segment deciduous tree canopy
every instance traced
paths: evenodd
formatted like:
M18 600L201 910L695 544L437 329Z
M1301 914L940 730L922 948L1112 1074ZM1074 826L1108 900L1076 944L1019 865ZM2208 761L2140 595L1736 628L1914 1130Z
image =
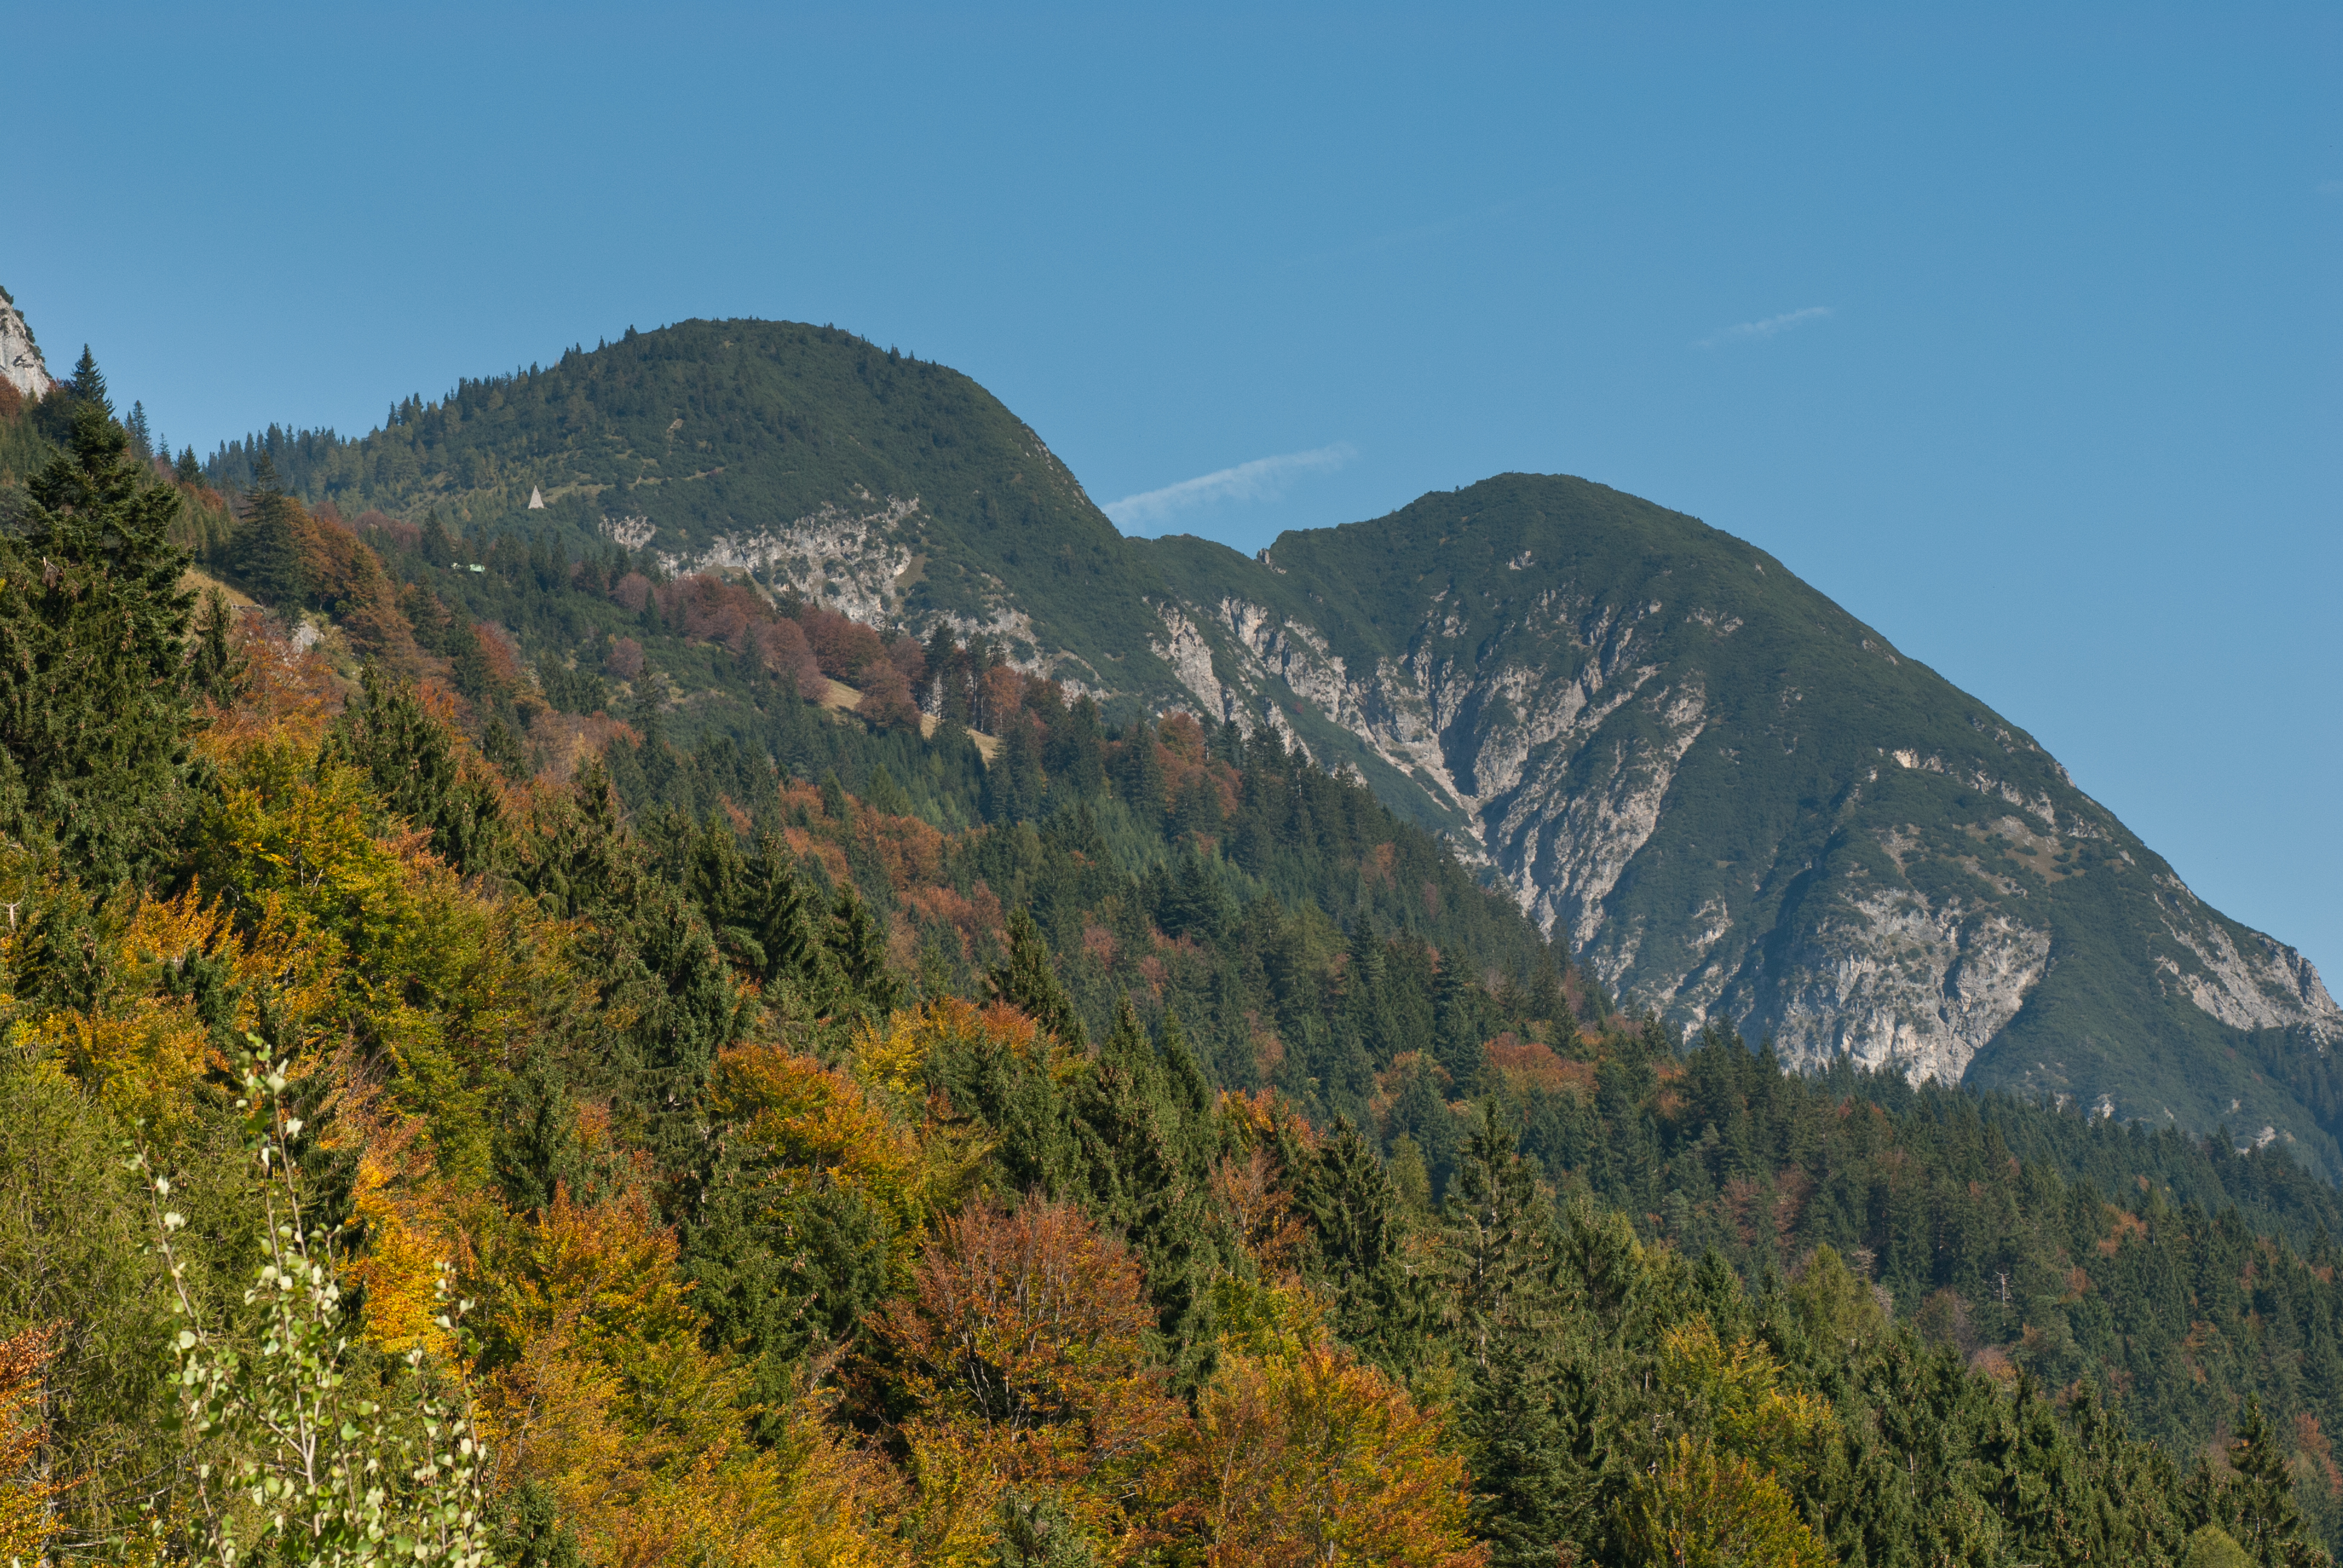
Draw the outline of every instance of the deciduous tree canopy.
M1121 722L952 637L889 642L728 592L496 547L495 576L539 607L637 618L634 654L531 673L464 596L381 588L371 550L451 548L278 499L305 609L193 610L186 517L215 502L130 450L93 366L0 547L0 1552L111 1559L570 1563L2251 1563L2306 1568L2343 1524L2343 1482L2325 1427L2343 1415L2337 1194L2282 1158L1843 1070L1805 1080L1720 1031L1686 1043L1628 1016L1433 839L1276 740L1178 714ZM754 724L679 743L685 659L735 660L761 683ZM859 711L803 689L798 655L887 698Z

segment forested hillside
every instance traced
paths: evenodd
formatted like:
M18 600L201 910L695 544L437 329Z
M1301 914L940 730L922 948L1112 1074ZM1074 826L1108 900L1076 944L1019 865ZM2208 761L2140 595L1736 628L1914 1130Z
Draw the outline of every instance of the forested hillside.
M1685 1051L1654 1019L1633 1019L1438 840L1275 740L1185 715L1109 723L1093 704L946 633L924 644L624 554L307 508L261 468L236 508L133 440L92 366L5 423L12 474L0 551L0 1553L26 1559L569 1563L2322 1563L2343 1528L2335 1191L2284 1156L1841 1070L1808 1080L1719 1034ZM258 608L185 575L196 556Z
M934 668L899 658L907 693L935 717L950 648L1060 681L1113 727L1177 709L1281 737L1322 766L1357 774L1391 809L1447 835L1605 982L1690 1041L1711 1024L1768 1039L1802 1070L1836 1059L2067 1101L2119 1120L2277 1143L2331 1178L2343 1174L2343 1015L2301 954L2209 909L2034 739L1745 541L1666 508L1574 477L1514 474L1423 498L1383 518L1283 536L1260 561L1202 539L1123 540L1032 431L965 376L824 327L693 320L398 405L364 437L273 427L216 452L206 482L238 495L278 487L329 528L305 584L216 531L207 561L272 603L304 602L350 627L358 651L404 658L395 607L431 658L442 611L485 624L520 680L496 731L507 768L573 742L529 716L528 690L585 719L618 688L659 718L686 751L711 734L806 769L836 735L758 696L753 663L709 657L710 618L801 622L811 638L835 615L932 650ZM362 535L387 578L379 607L353 620L337 538ZM949 829L975 774L948 787L908 778L908 752L888 766L925 819Z

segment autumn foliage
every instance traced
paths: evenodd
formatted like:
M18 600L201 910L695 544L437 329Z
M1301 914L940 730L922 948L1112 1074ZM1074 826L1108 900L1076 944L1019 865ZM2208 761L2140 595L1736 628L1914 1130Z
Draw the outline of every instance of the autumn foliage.
M47 1432L40 1375L55 1352L55 1331L47 1325L26 1328L0 1342L0 1556L15 1563L36 1556L49 1533L48 1509L56 1483L40 1473L40 1450Z
M749 1442L745 1423L745 1372L730 1359L704 1348L671 1231L659 1222L640 1189L628 1189L590 1206L573 1201L566 1191L515 1239L497 1272L498 1292L489 1302L491 1347L480 1365L485 1423L511 1483L546 1487L591 1561L639 1563L688 1560L708 1550L751 1556L778 1548L779 1461Z
M1664 1216L1600 1209L1585 1171L1627 1191L1652 1126L1703 1120L1715 1209L1786 1239L1803 1205L1857 1222L1906 1193L1815 1178L1749 1131L1761 1100L1805 1092L1718 1041L1699 1082L1659 1030L1574 1017L1554 954L1473 883L1427 836L1405 837L1358 784L1184 713L1104 728L1096 703L940 630L928 645L709 575L652 579L618 549L575 564L543 540L458 538L439 519L341 518L266 486L239 503L246 580L277 595L272 614L197 627L179 589L178 499L126 473L116 430L85 398L40 525L72 572L9 570L0 630L109 668L151 757L79 720L0 737L0 783L46 767L52 819L0 789L0 1559L509 1563L551 1568L1204 1565L1828 1564L1838 1561L2167 1562L2211 1528L2270 1568L2320 1568L2292 1498L2338 1485L2328 1437L2310 1413L2243 1412L2219 1472L2178 1480L2076 1386L2062 1414L2013 1362L2011 1390L1895 1318L1865 1258L1817 1245L1755 1287L1658 1238ZM771 683L840 766L796 774L729 739L689 758L656 737L694 662ZM535 666L442 575L389 588L370 538L453 570L588 594L600 630ZM2148 1243L2120 1225L2060 1267L2081 1307ZM1515 1142L1541 1117L1547 1145L1607 1125L1579 1167L1541 1164ZM644 734L596 757L615 683L629 686ZM19 718L77 698L1 659ZM1485 982L1471 942L1495 930L1527 961ZM827 679L854 686L861 719L808 708ZM91 568L108 507L115 542L138 571ZM2172 1353L2210 1356L2204 1322Z
M1269 1355L1232 1354L1200 1400L1192 1430L1181 1448L1173 1521L1198 1561L1221 1568L1252 1563L1290 1568L1331 1562L1373 1562L1431 1568L1461 1568L1486 1561L1485 1549L1464 1541L1470 1476L1438 1419L1416 1408L1405 1391L1336 1347L1321 1341Z
M1135 1264L1122 1244L1101 1234L1070 1204L1028 1203L1011 1214L981 1202L946 1221L915 1269L910 1299L890 1306L875 1324L890 1391L913 1412L900 1426L900 1439L922 1497L914 1529L925 1558L938 1562L977 1561L994 1537L1004 1498L1045 1499L1093 1540L1121 1541L1138 1527L1148 1468L1171 1443L1181 1413L1144 1342L1151 1322Z

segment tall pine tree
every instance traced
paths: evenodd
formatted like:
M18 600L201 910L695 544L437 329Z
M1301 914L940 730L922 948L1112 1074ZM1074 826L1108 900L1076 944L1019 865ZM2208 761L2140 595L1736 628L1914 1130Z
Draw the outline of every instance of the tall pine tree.
M1574 1421L1566 1389L1569 1339L1559 1275L1560 1243L1552 1204L1491 1102L1465 1147L1449 1198L1447 1235L1455 1346L1464 1385L1459 1424L1473 1458L1475 1529L1492 1544L1492 1562L1508 1566L1551 1563L1591 1509L1594 1490L1584 1433Z

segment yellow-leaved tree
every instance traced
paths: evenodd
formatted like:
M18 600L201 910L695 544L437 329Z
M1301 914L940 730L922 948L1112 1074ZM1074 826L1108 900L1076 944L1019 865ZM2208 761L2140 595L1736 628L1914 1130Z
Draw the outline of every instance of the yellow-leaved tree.
M1170 1513L1178 1527L1179 1560L1224 1568L1251 1563L1282 1568L1332 1563L1462 1568L1486 1562L1486 1547L1472 1542L1467 1529L1468 1480L1462 1458L1443 1445L1444 1426L1378 1369L1321 1340L1257 1355L1231 1351L1200 1397L1193 1427L1181 1451L1178 1499Z
M486 1260L491 1282L481 1359L484 1417L507 1486L541 1485L590 1562L627 1564L770 1559L781 1550L780 1462L748 1442L748 1372L736 1358L705 1347L702 1322L677 1266L677 1243L638 1184L592 1204L573 1201L566 1189L502 1251Z
M1624 1501L1619 1533L1640 1562L1679 1568L1821 1568L1834 1558L1805 1520L1784 1483L1804 1473L1832 1412L1826 1400L1784 1387L1781 1367L1762 1345L1746 1340L1725 1346L1704 1315L1670 1330L1663 1338L1658 1382L1682 1426Z
M1406 1389L1331 1339L1324 1304L1291 1274L1279 1280L1230 1276L1214 1286L1221 1332L1216 1371L1198 1396L1155 1499L1158 1532L1167 1561L1222 1567L1339 1563L1412 1568L1467 1568L1486 1561L1486 1548L1472 1540L1468 1525L1469 1477L1440 1413L1420 1407Z

